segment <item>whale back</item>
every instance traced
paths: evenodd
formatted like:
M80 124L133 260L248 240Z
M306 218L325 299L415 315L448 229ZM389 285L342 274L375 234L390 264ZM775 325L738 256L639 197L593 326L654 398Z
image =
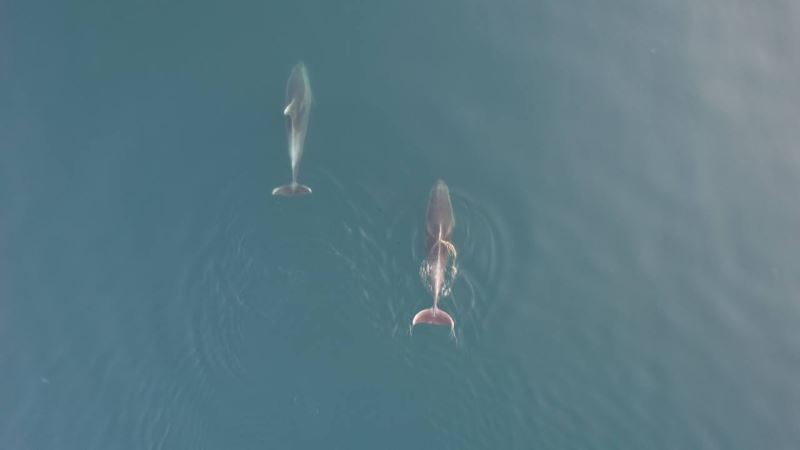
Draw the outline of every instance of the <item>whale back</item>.
M286 93L286 105L284 113L297 123L307 120L312 101L312 96L308 74L305 64L301 62L293 67L287 82Z
M307 131L312 100L312 96L308 74L305 64L300 62L292 68L286 87L286 105L283 113L288 117L287 124L287 132L289 144L289 152L293 176L293 181L297 181L300 160L303 153L305 137Z
M426 216L426 231L429 237L436 241L440 240L449 241L455 224L449 190L446 184L441 180L437 180L431 191Z

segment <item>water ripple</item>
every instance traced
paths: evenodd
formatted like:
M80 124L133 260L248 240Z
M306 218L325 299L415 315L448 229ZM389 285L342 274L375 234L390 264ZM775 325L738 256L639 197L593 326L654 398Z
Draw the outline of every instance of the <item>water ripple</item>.
M460 375L471 365L485 363L472 358L467 349L480 350L487 325L486 321L506 277L505 254L509 247L503 224L490 206L456 188L452 192L457 224L452 240L458 249L458 273L449 296L443 299L442 308L452 313L457 325L457 341L431 328L410 334L410 318L431 301L417 270L424 256L423 228L425 196L413 208L395 209L379 203L365 186L339 180L331 172L312 172L314 196L297 199L271 199L267 189L244 177L231 181L208 206L208 214L187 225L185 245L190 249L163 320L177 325L169 338L181 360L181 366L205 400L220 405L253 405L264 418L258 423L226 416L205 418L263 433L292 429L290 422L326 424L339 397L322 387L320 377L347 375L357 355L371 352L396 354L396 361L418 377L421 386L430 378L443 381L432 386L451 392L452 406L464 418L472 403L493 396L493 373L460 380ZM156 443L170 429L141 424ZM442 407L432 405L423 413L435 423ZM475 413L472 426L495 426L481 423L486 414ZM485 436L491 434L462 430L465 436ZM504 414L513 415L513 411L496 406ZM466 370L476 375L483 371Z
M298 199L280 199L252 193L259 188L244 179L233 180L210 206L215 214L206 230L192 230L187 235L198 236L195 253L184 268L170 315L182 318L182 332L176 338L185 355L186 364L209 392L219 387L219 381L250 382L265 374L264 357L272 351L280 353L289 345L303 351L319 345L321 322L327 328L352 329L353 316L375 332L386 330L392 307L384 299L392 276L383 269L388 258L379 228L383 218L378 207L363 188L341 183L331 173L317 172L314 196ZM326 217L319 217L319 208L323 203Z
M484 331L486 316L493 310L493 305L506 279L505 255L509 245L507 227L492 207L475 196L456 187L451 190L456 225L452 240L458 251L457 265L459 274L452 284L450 295L443 298L441 302L442 309L453 311L460 345L476 342ZM410 246L408 253L412 259L422 266L425 256L424 211L425 198L420 200L420 207L404 211L396 220L389 235L391 239L406 239ZM404 311L394 318L399 321L394 328L407 331L411 317L420 309L427 306L431 300L429 295L416 294L414 299L400 302ZM402 274L406 291L419 291L418 285L425 289L427 281L414 276L416 272ZM391 270L402 271L405 264L395 260Z

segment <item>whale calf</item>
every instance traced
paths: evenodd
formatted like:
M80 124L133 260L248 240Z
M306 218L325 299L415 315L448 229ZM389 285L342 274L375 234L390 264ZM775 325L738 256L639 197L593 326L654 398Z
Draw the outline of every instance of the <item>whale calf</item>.
M422 310L415 315L412 321L412 327L418 324L427 324L448 326L454 334L454 321L448 313L438 307L439 299L445 295L445 285L447 281L449 263L451 258L455 259L457 255L455 247L450 241L455 222L448 187L442 180L438 180L434 185L430 193L426 216L426 258L423 272L433 297L433 306Z
M277 187L272 191L272 195L289 196L298 196L312 193L310 188L298 182L298 173L306 134L309 121L309 115L312 103L312 94L306 66L301 61L292 68L287 84L286 99L287 103L283 113L288 117L287 128L292 177L291 183Z

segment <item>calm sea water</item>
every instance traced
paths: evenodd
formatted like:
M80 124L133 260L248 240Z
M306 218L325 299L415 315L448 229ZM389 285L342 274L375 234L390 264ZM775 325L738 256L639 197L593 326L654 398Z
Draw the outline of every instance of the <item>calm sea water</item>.
M2 0L0 12L0 449L800 449L800 173L799 2L734 0L618 1L235 2L73 1ZM419 328L409 334L410 319L431 301L418 274L424 251L423 221L429 188L441 176L454 194L459 276L443 306L457 321L455 341L443 329ZM283 112L286 76L298 60L306 61L316 97L300 177L315 190L310 198L274 199L269 191L290 179Z

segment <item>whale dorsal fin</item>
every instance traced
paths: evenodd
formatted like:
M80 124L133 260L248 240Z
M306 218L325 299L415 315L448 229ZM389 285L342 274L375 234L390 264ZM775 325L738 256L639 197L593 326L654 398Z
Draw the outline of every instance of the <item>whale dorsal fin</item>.
M289 116L291 116L294 111L296 107L296 103L297 103L296 99L292 99L292 100L285 108L283 114Z

